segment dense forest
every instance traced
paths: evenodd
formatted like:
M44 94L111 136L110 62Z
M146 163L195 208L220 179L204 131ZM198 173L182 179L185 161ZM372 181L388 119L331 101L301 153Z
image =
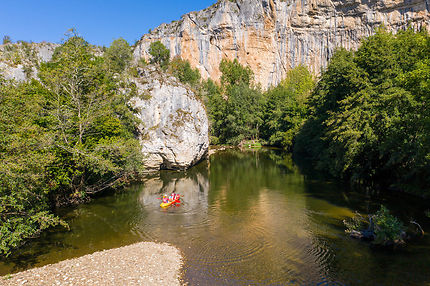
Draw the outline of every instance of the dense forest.
M395 35L381 28L374 35L364 40L357 51L337 50L316 84L306 67L300 66L292 69L279 85L264 92L252 85L252 71L236 62L222 61L220 68L223 75L219 86L209 82L206 87L211 125L212 143L236 144L248 139L258 139L264 144L281 147L293 152L296 157L309 159L316 168L334 177L386 190L391 189L405 190L422 196L429 194L430 179L430 121L428 103L430 92L430 37L426 31L415 32L411 29L400 31Z
M297 157L309 159L316 168L338 178L385 189L402 189L422 196L429 194L430 179L430 111L427 107L430 93L430 38L426 31L416 32L410 29L392 34L380 28L375 35L365 39L357 51L337 50L318 80L303 65L293 68L279 85L264 91L255 83L252 70L236 61L223 60L220 65L221 77L219 83L202 79L198 70L191 67L190 63L179 58L170 59L170 52L159 42L152 43L149 53L152 57L149 64L144 59L133 65L131 47L122 39L115 40L108 49L97 49L75 34L71 34L65 42L55 50L52 60L39 66L38 79L22 83L0 79L0 254L8 255L12 250L49 227L60 225L67 227L53 212L53 207L86 201L91 195L107 189L118 188L139 177L143 169L136 127L139 123L128 101L138 92L128 79L138 75L137 69L153 63L189 86L205 102L210 122L211 144L227 144L236 145L251 141L282 148L291 152Z
M298 154L309 157L319 170L328 170L331 175L367 185L377 185L385 190L389 188L401 189L421 195L428 195L430 183L430 117L428 101L430 93L430 37L425 30L415 33L411 28L393 35L381 28L375 35L363 41L359 49L355 52L339 49L331 60L327 69L322 75L308 103L308 119L297 136L294 151Z
M19 83L2 80L0 87L0 212L1 219L0 232L0 254L6 254L29 238L36 236L43 230L56 225L68 226L52 213L52 209L56 206L85 201L89 196L105 189L118 187L137 176L143 169L139 143L135 135L136 118L128 102L133 93L133 88L129 87L121 75L131 57L131 50L127 43L121 39L112 43L103 56L95 56L94 49L83 38L71 34L69 39L56 50L51 61L40 66L39 80ZM125 88L130 92L122 92Z

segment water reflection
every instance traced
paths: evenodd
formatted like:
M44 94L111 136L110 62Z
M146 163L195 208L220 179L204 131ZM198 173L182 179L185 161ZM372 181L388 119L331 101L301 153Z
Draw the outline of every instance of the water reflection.
M243 152L236 150L229 150L215 155L187 172L163 172L131 187L127 191L96 199L92 203L64 212L64 216L70 223L72 232L50 234L32 244L12 260L0 265L2 274L86 254L103 249L117 247L139 241L159 241L172 243L181 249L185 257L184 279L191 285L315 285L321 284L376 285L410 284L423 285L430 281L430 274L426 266L430 264L429 237L395 253L373 250L363 243L349 239L344 233L342 220L353 215L354 210L364 211L375 209L381 201L352 191L340 183L314 180L302 174L290 157L284 153L272 150L262 150L258 152ZM183 195L183 202L180 206L163 209L159 207L161 195L174 191ZM401 210L404 201L384 199L384 203L394 210ZM400 212L409 217L420 211L418 203L414 202L414 207Z
M204 211L208 206L209 179L207 175L207 167L203 164L186 173L164 171L158 176L146 179L143 184L144 189L140 195L140 202L146 207L152 208L155 204L157 207L160 202L160 198L164 194L168 195L173 192L180 194L184 202L181 206L181 210L195 210ZM170 209L178 209L173 207Z

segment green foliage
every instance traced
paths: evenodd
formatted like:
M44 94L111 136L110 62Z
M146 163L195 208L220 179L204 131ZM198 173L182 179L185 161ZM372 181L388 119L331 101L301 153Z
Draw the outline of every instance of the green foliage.
M267 101L264 110L264 121L263 136L271 145L278 146L291 150L296 135L306 119L308 115L306 103L307 103L308 97L314 86L314 81L311 74L305 66L298 66L288 72L287 76L278 86L267 91L265 95Z
M37 83L14 85L4 82L0 87L0 203L0 255L8 255L12 249L21 245L25 239L35 236L42 230L54 225L63 224L61 220L48 213L49 203L48 197L50 181L45 175L53 159L50 149L53 140L52 134L46 127L47 119L42 108L45 103L43 90Z
M113 184L130 173L124 169L124 162L119 158L112 157L113 154L119 154L127 158L135 160L135 156L127 153L122 148L126 145L134 154L139 154L138 146L127 139L133 138L133 119L131 112L125 104L128 100L126 96L117 90L118 86L114 77L103 69L103 59L94 56L91 47L82 38L74 36L70 39L55 52L52 61L41 68L40 77L51 93L51 105L48 111L53 116L56 133L57 158L56 167L51 168L51 174L55 177L62 179L56 182L61 189L69 185L75 197L81 197ZM111 153L105 151L111 149Z
M375 239L374 244L385 244L393 242L397 240L402 240L402 234L404 230L404 226L402 222L397 218L391 215L388 210L385 206L381 206L380 210L377 211L375 215L372 216L374 225Z
M159 64L165 70L168 66L170 58L170 50L165 47L160 41L157 41L150 44L149 53L150 54L152 58L151 58L150 62L153 63Z
M249 67L242 66L237 60L231 61L223 59L219 67L222 72L220 87L209 80L205 83L204 87L211 125L211 143L216 144L238 144L246 140L257 140L261 137L269 144L291 149L295 137L308 115L307 103L309 95L315 84L312 76L305 66L299 66L289 72L284 80L276 87L269 90L263 94L260 90L252 85L253 73Z
M216 142L223 144L239 144L241 141L249 139L258 139L260 131L259 130L263 123L263 115L262 110L264 99L261 91L251 86L252 77L252 73L249 67L244 67L239 64L237 60L233 61L222 60L220 67L223 73L220 81L224 83L222 87L216 86L212 81L208 81L205 85L204 89L206 90L207 102L211 124L212 143Z
M35 80L29 83L16 85L12 83L4 82L0 86L0 204L1 232L0 254L7 255L27 239L36 236L44 229L65 223L49 211L55 205L59 205L80 202L88 196L108 188L118 188L143 171L139 142L134 135L137 124L133 111L128 105L131 94L126 95L120 91L120 87L127 88L127 83L122 83L117 80L111 65L106 65L105 58L95 56L92 48L83 38L73 35L61 46L55 50L52 61L41 65L39 77L42 83Z
M379 245L391 245L394 243L402 241L405 228L402 222L397 218L390 214L388 209L385 206L381 205L380 209L374 214L368 216L369 220L357 213L349 220L345 220L343 221L347 229L346 230L347 233L358 232L366 232L374 238L373 243Z
M132 58L132 52L130 47L126 40L120 38L113 41L110 46L106 51L103 56L106 64L109 70L116 73L120 73L124 71L129 65Z
M346 228L345 232L347 233L351 233L355 231L361 231L368 228L368 221L361 215L360 215L357 211L351 219L344 220L343 222Z
M169 72L171 73L182 82L190 84L192 86L196 86L200 81L201 76L199 70L197 69L192 69L190 64L187 60L183 60L179 57L174 57L176 58L173 58L169 65Z
M226 59L223 59L220 64L219 68L222 73L221 82L222 86L230 86L242 84L242 83L248 86L250 85L253 78L253 73L249 66L243 66L239 63L237 59L230 61Z
M373 36L363 41L362 46L354 53L339 49L331 60L327 69L323 74L309 102L310 116L296 139L295 152L308 156L317 162L317 167L328 171L336 177L349 178L356 182L377 183L386 186L391 185L403 187L412 184L424 190L429 186L430 138L429 112L427 106L430 81L429 73L430 53L430 37L425 31L415 32L410 29L400 32L395 36L381 29Z
M142 68L148 65L147 61L143 58L140 58L138 61L138 67L141 67Z

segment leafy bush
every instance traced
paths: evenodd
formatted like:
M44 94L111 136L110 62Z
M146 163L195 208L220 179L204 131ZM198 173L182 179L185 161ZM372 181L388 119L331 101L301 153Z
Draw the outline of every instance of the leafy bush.
M3 45L7 44L12 43L11 37L7 35L6 34L3 38L3 43L2 41Z
M385 206L381 206L379 210L374 215L369 215L367 219L358 213L356 213L352 219L343 221L347 229L345 232L355 235L359 233L366 239L373 239L373 243L379 245L392 245L403 241L405 228L402 222L397 218L391 215Z
M170 50L165 47L160 41L157 41L150 44L149 53L152 57L150 61L151 63L155 63L160 65L165 70L168 66L170 58Z
M402 240L402 234L404 230L404 226L402 222L397 218L391 215L388 210L385 206L381 206L380 210L377 211L375 215L372 216L374 224L375 239L374 244L384 244L393 242L397 240Z
M190 64L188 61L184 60L183 61L180 57L176 57L171 60L168 68L170 73L171 73L183 83L187 83L193 86L197 85L200 81L201 76L199 70L197 69L192 69Z

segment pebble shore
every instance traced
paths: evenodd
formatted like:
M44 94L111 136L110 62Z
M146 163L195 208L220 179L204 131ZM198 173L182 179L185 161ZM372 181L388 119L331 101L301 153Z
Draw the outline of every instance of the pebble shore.
M150 242L139 243L115 249L107 250L41 267L6 276L0 277L0 285L173 285L180 285L180 270L182 266L182 257L180 251L176 248L170 245Z

